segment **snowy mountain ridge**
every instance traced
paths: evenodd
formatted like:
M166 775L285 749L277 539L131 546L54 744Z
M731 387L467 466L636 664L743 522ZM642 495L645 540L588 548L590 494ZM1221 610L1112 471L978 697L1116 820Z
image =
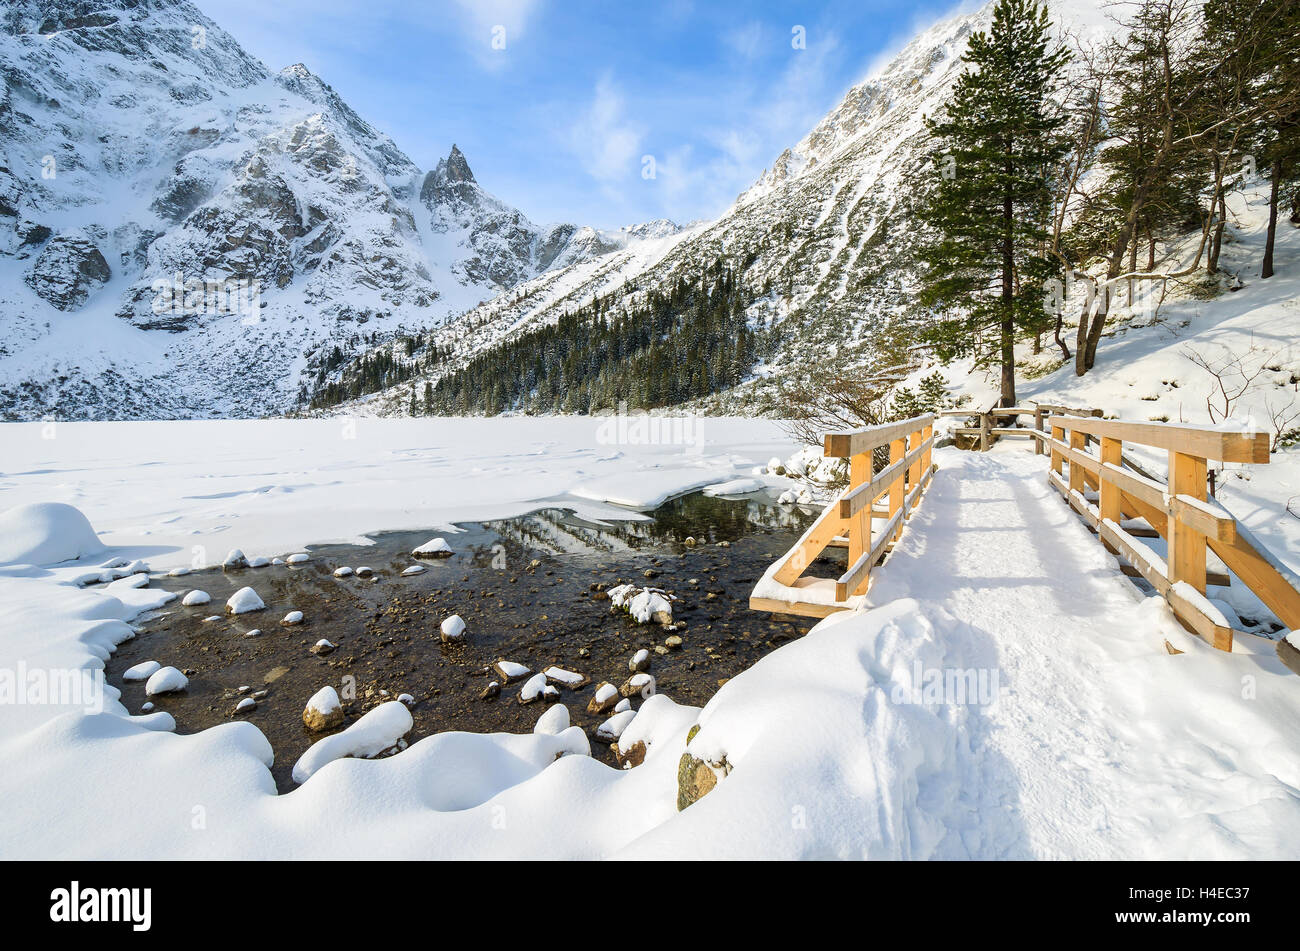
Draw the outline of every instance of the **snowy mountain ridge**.
M292 405L304 373L337 345L349 353L378 336L429 326L537 275L623 246L642 235L613 238L568 223L541 228L479 186L458 148L427 174L301 63L273 74L188 0L104 0L54 3L25 0L10 5L0 20L0 157L0 413L7 418L111 418L261 415Z

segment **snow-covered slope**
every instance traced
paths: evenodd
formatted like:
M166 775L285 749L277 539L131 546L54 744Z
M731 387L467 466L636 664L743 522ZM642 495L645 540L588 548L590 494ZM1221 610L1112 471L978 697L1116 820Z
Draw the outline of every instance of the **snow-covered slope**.
M391 139L358 116L331 87L300 64L273 74L187 0L98 0L94 3L23 0L7 5L0 29L0 413L9 418L109 418L261 414L291 406L304 371L335 345L351 350L398 329L427 327L551 268L607 252L617 243L589 240L574 224L540 228L480 188L458 148L425 176Z
M755 326L780 326L781 342L776 357L756 371L756 379L704 409L780 413L779 383L797 379L815 365L895 365L909 360L909 340L896 321L907 303L913 244L910 222L911 180L926 148L923 119L940 109L962 67L960 60L968 36L991 23L991 2L975 12L946 19L921 32L894 57L848 91L839 104L796 145L784 151L718 220L534 279L446 324L434 337L440 351L451 354L428 372L434 380L521 330L557 321L565 312L603 296L616 308L637 305L652 290L664 291L683 279L689 282L718 261L730 266L749 293L748 315ZM1096 37L1115 26L1104 17L1102 0L1050 3L1057 25L1080 38ZM353 404L344 411L396 414L406 411L411 383Z

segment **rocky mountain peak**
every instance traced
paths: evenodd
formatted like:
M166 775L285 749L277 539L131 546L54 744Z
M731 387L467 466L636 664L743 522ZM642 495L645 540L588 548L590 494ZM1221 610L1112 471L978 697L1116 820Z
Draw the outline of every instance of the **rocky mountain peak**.
M444 180L450 183L467 182L474 183L476 180L464 155L454 143L449 155L438 163L437 170L442 175Z

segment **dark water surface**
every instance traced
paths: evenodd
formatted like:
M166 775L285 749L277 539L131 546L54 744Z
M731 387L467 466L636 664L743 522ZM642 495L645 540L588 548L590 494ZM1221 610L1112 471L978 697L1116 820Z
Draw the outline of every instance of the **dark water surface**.
M275 752L273 775L281 792L292 788L291 766L321 734L306 730L300 718L308 698L324 685L334 685L343 699L347 725L377 704L408 692L415 724L407 742L446 730L529 733L546 704L518 704L520 682L504 684L497 699L478 699L489 680L501 679L486 668L500 658L526 665L536 673L553 664L588 675L589 685L560 693L574 723L587 730L594 756L613 763L608 744L594 735L605 716L587 715L586 705L602 680L620 686L630 675L628 663L637 649L650 648L658 691L681 703L703 705L724 682L782 643L805 634L813 621L749 611L748 594L767 566L789 548L816 516L812 511L772 504L765 498L715 499L697 493L668 502L644 521L601 524L585 521L567 510L547 509L517 518L460 525L463 531L444 535L456 554L443 560L415 559L409 552L439 533L397 532L376 535L372 546L328 545L312 547L308 564L224 571L219 568L151 580L151 585L182 593L197 588L211 594L211 604L185 608L177 601L141 620L141 635L121 645L107 665L107 676L133 713L146 702L143 682L123 683L124 670L147 659L187 671L188 690L152 698L156 709L173 714L179 733L192 733L232 719L247 719L265 732ZM673 631L613 612L604 590L626 581L662 588L676 596ZM268 609L235 617L223 614L228 595L247 584L258 592ZM467 622L467 638L462 644L442 644L439 624L453 613ZM371 567L374 578L332 577L339 566ZM239 699L265 689L255 711L234 712ZM331 654L316 657L309 648L323 637L338 646ZM683 638L681 649L654 655L670 633ZM305 612L302 626L284 627L279 622L291 609ZM428 568L423 574L400 578L401 570L416 563Z

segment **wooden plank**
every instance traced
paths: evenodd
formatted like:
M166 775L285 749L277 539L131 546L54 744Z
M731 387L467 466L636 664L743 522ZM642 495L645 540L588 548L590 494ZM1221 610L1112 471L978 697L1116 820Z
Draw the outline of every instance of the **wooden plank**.
M1100 517L1104 520L1108 519L1118 524L1122 518L1121 493L1120 487L1114 482L1103 477L1101 480L1099 506ZM1102 466L1109 464L1119 467L1122 462L1122 441L1109 437L1103 437L1101 442L1100 459Z
M862 511L850 517L843 511L843 501L841 501L839 514L843 518L848 518L848 559L851 564L871 548L871 538L872 518L869 506L864 506ZM860 486L871 481L873 465L871 453L861 453L850 458L850 487Z
M1051 430L1052 437L1048 444L1051 446L1050 461L1051 470L1058 474L1062 474L1062 467L1063 457L1058 446L1064 445L1065 432L1063 428L1054 425Z
M1231 571L1258 596L1271 611L1291 630L1300 630L1300 594L1288 578L1277 569L1273 559L1258 551L1247 535L1239 535L1229 543L1212 538L1208 539L1209 546Z
M1065 456L1069 461L1069 486L1072 491L1084 491L1085 487L1084 473L1089 466L1083 463L1083 460L1088 458L1085 451L1086 445L1085 438L1083 433L1071 431L1069 436L1071 452Z
M1232 432L1206 427L1160 423L1108 420L1091 417L1058 416L1052 416L1052 425L1100 437L1107 436L1125 441L1217 461L1265 464L1269 461L1269 434Z
M904 458L905 463L911 458L908 474L908 483L913 489L920 486L922 458L925 450L922 440L923 432L919 430L909 436L909 444L913 447ZM920 500L920 494L912 490L906 498L904 508L907 518L911 518L911 512Z
M1232 648L1233 632L1231 628L1223 627L1204 614L1197 606L1185 598L1172 586L1165 595L1166 600L1183 625L1217 649L1230 652Z
M933 424L934 414L926 414L906 420L843 432L826 434L824 438L824 456L840 458L849 457L878 448L888 443L906 436L917 429Z
M892 524L894 516L899 512L902 507L904 496L904 486L903 473L892 482L889 489L889 508ZM906 441L901 438L890 442L890 457L891 463L901 462L905 464L906 448ZM901 535L901 523L897 531Z
M750 596L749 605L750 610L781 614L789 614L803 617L824 618L839 611L846 610L847 606L839 605L825 605L809 602L787 602L779 600Z
M774 580L783 585L791 585L835 537L843 534L847 527L847 520L838 515L838 504L832 503L824 511L790 551L786 555L774 576Z

